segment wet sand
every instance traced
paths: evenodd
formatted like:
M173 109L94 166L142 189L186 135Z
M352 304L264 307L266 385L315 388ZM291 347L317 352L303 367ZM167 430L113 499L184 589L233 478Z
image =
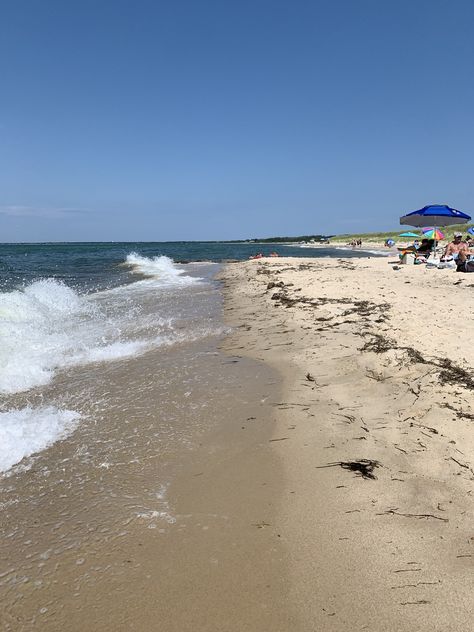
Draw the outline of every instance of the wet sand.
M184 348L156 352L125 362L61 375L49 388L61 392L76 383L78 404L85 392L94 404L74 434L35 457L28 471L15 470L1 482L1 631L79 631L218 630L227 629L254 630L256 620L261 631L293 628L292 609L285 598L287 574L286 550L274 528L275 502L282 484L282 468L268 441L274 424L265 400L274 400L278 387L274 371L251 359L226 355L207 341ZM75 399L69 392L69 403Z
M469 275L410 266L394 271L387 259L307 260L285 258L228 265L225 274L227 317L235 329L228 346L235 353L247 354L278 370L282 377L282 395L275 409L274 452L283 460L285 476L275 523L289 554L289 602L300 618L293 630L450 631L463 632L472 626L474 585L473 479L473 347L468 343L473 324L472 284Z

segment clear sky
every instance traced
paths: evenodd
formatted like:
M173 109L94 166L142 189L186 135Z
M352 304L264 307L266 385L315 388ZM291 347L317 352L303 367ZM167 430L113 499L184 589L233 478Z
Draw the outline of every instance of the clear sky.
M474 3L469 0L233 0L1 0L0 13L0 241L221 239L316 233L336 233L397 228L399 215L430 203L445 203L468 212L474 211L474 81Z

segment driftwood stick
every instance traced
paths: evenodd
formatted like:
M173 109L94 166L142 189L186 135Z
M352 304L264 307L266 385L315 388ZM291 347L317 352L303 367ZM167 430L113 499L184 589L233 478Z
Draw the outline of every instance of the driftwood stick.
M439 520L445 522L449 522L449 519L434 515L435 514L423 514L403 513L393 509L390 509L384 512L378 513L375 515L386 515L390 514L405 517L412 517L421 519L425 518L426 519L431 518Z

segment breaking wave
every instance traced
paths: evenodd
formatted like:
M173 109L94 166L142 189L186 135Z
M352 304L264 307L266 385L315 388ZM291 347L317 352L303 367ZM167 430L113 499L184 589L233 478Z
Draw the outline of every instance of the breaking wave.
M158 256L150 258L141 256L136 253L132 252L126 258L125 264L131 268L132 272L140 274L146 277L154 278L164 285L191 285L201 280L184 274L184 270L179 269L168 256Z
M111 361L140 354L153 346L168 343L173 334L171 319L150 318L140 320L138 307L131 301L115 301L115 307L97 299L99 295L80 295L71 288L53 279L45 279L33 283L23 289L0 294L0 393L9 394L21 392L49 383L58 369L93 362Z

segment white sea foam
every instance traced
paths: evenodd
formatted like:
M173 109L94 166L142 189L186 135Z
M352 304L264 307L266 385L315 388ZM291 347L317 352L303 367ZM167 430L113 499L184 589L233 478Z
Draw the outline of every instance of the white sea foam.
M375 249L371 250L364 248L354 248L351 246L337 246L326 244L306 244L281 244L281 245L290 247L294 247L319 250L322 248L324 249L346 251L350 251L356 253L358 257L360 253L367 254L372 254L382 256L392 256L394 252L388 252L385 250L379 250Z
M336 250L351 251L359 253L370 254L381 256L393 256L393 252L385 250L380 250L374 249L372 250L364 248L359 248L355 249L349 246L339 246L335 247Z
M25 458L48 447L57 441L64 438L73 432L80 418L80 414L70 410L63 410L50 406L35 409L31 408L15 409L5 412L0 412L0 471L5 472Z
M208 261L190 261L189 263L193 265L194 266L210 266L219 265L219 263L218 262Z
M158 256L150 258L141 256L133 252L126 257L126 265L130 266L133 272L159 280L162 285L187 285L195 283L201 279L194 278L184 274L184 270L178 268L169 257L163 256Z
M127 300L115 298L115 302L100 300L100 295L81 296L72 289L51 278L35 282L23 289L0 294L0 393L7 394L25 391L33 387L45 385L50 381L58 369L93 362L111 361L140 354L153 346L170 343L173 333L171 321L154 316L148 320L138 318L139 308L127 294ZM131 291L124 288L123 293ZM139 330L142 325L145 332Z
M88 295L81 295L73 289L54 279L45 279L35 282L24 288L0 294L0 394L13 394L48 384L59 369L96 362L108 362L139 355L154 348L218 333L194 326L183 331L182 325L174 329L174 304L176 297L169 293L199 282L197 278L188 276L166 256L147 258L131 252L124 263L148 278L108 290ZM165 292L158 295L153 291L160 288Z

